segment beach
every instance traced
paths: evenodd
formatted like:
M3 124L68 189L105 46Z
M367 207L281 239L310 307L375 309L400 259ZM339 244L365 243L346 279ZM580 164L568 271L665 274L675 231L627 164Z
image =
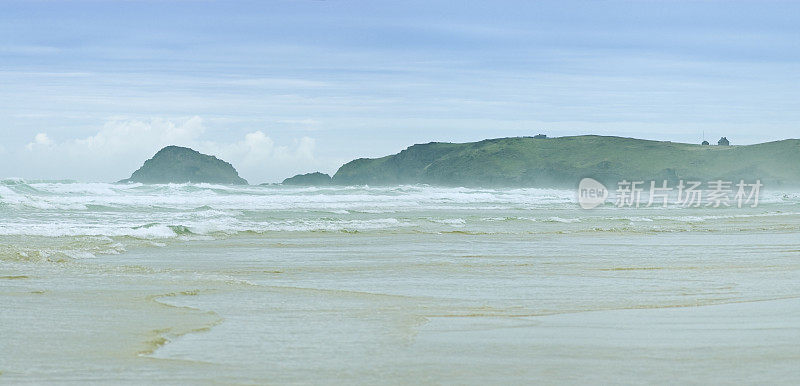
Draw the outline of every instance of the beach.
M314 383L355 384L614 383L702 383L793 384L800 381L795 365L800 357L800 196L792 193L767 193L757 208L620 208L610 205L584 211L575 203L575 192L565 190L442 188L424 186L293 188L270 186L91 184L68 181L5 180L0 191L0 382L21 383L215 384Z

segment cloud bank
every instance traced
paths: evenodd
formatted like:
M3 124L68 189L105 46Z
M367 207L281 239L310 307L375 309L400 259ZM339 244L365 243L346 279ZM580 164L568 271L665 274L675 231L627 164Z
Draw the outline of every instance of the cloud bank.
M203 153L213 155L232 163L243 177L252 183L277 182L293 174L315 170L324 163L315 156L315 139L306 136L294 139L288 144L278 144L262 130L251 131L238 139L229 142L215 141L206 138L206 128L201 117L195 116L180 120L157 118L144 120L132 119L119 119L106 122L95 134L84 138L76 138L56 141L46 132L37 133L26 146L16 152L26 171L34 170L36 174L48 179L76 179L84 181L114 181L126 178L146 160L163 147L173 145L190 147ZM9 175L15 175L11 169Z

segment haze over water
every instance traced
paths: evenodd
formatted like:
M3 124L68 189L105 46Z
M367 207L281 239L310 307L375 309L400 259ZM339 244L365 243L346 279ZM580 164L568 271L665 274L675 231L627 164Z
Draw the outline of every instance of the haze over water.
M275 186L159 185L121 185L42 181L3 180L0 188L0 382L148 383L153 381L220 383L498 383L539 381L544 383L663 382L797 383L800 379L796 366L800 353L800 194L765 193L757 208L616 208L610 204L590 211L578 208L573 190L436 188L426 186L295 188Z

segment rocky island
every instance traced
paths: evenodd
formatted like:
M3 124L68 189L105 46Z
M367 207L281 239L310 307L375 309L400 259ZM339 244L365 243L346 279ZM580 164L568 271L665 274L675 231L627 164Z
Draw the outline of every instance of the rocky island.
M332 180L330 175L319 172L312 172L314 173L301 174L285 179L282 183L283 185L306 186L318 186L331 185Z
M140 168L133 173L130 178L118 182L123 183L136 183L155 184L178 183L207 183L241 185L249 184L246 180L240 177L234 167L229 163L210 155L206 155L189 148L176 146L167 146L159 151Z

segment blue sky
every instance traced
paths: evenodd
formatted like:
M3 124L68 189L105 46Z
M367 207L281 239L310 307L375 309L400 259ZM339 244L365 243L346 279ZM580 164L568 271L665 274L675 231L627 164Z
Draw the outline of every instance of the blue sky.
M107 181L125 178L160 147L169 144L187 145L229 159L250 182L278 181L293 174L315 170L332 172L348 159L394 153L414 143L434 141L469 141L501 136L602 134L690 142L727 136L735 145L797 137L800 115L800 2L780 2L430 1L110 1L0 1L0 157L0 177L55 178Z

